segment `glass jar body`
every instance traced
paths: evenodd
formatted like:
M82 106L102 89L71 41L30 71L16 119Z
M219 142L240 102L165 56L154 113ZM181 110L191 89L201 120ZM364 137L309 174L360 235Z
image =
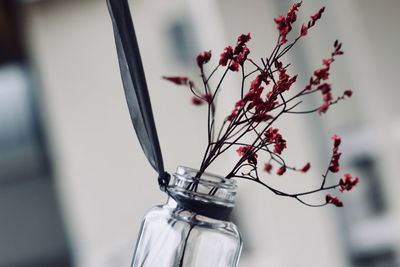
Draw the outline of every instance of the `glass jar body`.
M242 244L241 236L235 224L224 217L217 217L220 210L216 209L216 213L205 216L203 212L199 212L182 204L186 200L194 201L197 207L203 207L208 204L218 202L220 199L219 205L224 204L217 189L218 185L211 183L206 183L214 192L211 198L208 192L205 197L201 195L202 186L196 186L197 193L193 194L189 194L194 191L187 190L191 185L189 180L189 184L178 180L170 192L184 192L180 196L180 201L176 201L178 198L170 196L166 204L152 208L144 217L140 231L133 260L131 266L136 267L236 267L239 260ZM229 195L222 187L221 193L224 197ZM173 190L177 188L184 188L184 190Z
M236 226L231 222L227 221L215 220L180 208L171 197L165 205L155 207L146 214L142 223L139 237L137 244L132 266L137 267L141 266L146 267L204 267L208 266L219 267L233 267L237 266L240 254L242 243L241 238Z

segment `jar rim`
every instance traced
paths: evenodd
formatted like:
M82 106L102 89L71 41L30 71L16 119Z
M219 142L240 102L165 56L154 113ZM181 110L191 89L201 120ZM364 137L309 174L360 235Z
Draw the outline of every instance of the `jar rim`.
M205 215L209 217L219 217L218 213L222 214L224 218L229 214L235 203L235 199L237 192L237 185L235 180L229 179L214 174L206 173L202 173L197 179L198 170L191 168L182 166L178 166L167 189L168 194L182 206L197 213Z
M180 165L179 167L178 165L176 172L174 173L180 177L184 177L191 180L196 181L200 181L204 184L205 183L218 186L218 187L223 188L234 190L237 188L237 181L233 179L229 179L218 175L207 172L203 172L200 177L200 179L195 178L199 171L199 170L192 168Z

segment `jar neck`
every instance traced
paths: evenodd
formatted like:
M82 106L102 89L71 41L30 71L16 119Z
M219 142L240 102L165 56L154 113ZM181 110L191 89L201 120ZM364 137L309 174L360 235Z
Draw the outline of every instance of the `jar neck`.
M200 176L197 170L186 167L179 166L176 172L173 176L167 190L168 194L177 202L180 207L187 209L199 214L216 219L227 220L234 206L237 187L235 180L225 178L207 173L202 173Z

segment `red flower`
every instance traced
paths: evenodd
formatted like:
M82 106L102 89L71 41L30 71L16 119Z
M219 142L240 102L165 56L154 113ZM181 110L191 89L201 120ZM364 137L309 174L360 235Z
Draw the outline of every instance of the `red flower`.
M233 58L233 48L231 46L227 46L222 53L221 52L219 64L223 66L226 66L229 60Z
M321 68L323 69L319 69L314 72L314 74L318 79L323 80L327 80L329 77L329 69L327 68Z
M339 191L341 192L353 190L351 189L356 186L359 182L359 178L355 177L354 179L350 174L347 173L344 175L344 179L342 178L339 183L340 187Z
M341 49L342 45L342 43L337 40L336 40L334 44L335 50L332 54L332 56L341 55L345 54L344 53Z
M348 97L351 97L353 93L352 90L346 90L345 92L344 90L344 95Z
M324 102L320 107L318 111L320 114L323 113L325 113L328 109L330 104L328 102Z
M238 38L237 42L241 44L244 44L248 42L251 38L251 37L250 33L246 34L241 34Z
M343 54L344 53L340 50L341 48L341 43L339 43L336 39L334 46L335 49L333 53L331 53L331 57L322 60L323 66L323 67L314 71L314 77L311 77L309 83L305 88L307 90L311 90L313 86L318 85L320 84L322 80L326 80L329 78L329 74L330 66L335 59L334 58L335 56ZM319 89L321 89L322 94L327 94L330 90L330 85L328 84L321 84L327 87L323 88L325 87L319 87ZM325 102L323 106L321 106L320 113L325 113L328 108L329 105ZM307 27L310 28L310 26Z
M264 167L264 171L268 173L270 173L273 167L271 163L265 163Z
M274 117L266 113L261 113L253 115L252 119L254 120L252 121L259 122L265 122L273 118Z
M196 59L197 65L201 68L202 68L204 64L208 63L211 57L211 51L205 51L203 52L198 54L197 58Z
M281 140L277 140L274 146L274 152L278 154L281 154L283 150L287 147L286 145L286 141L282 139Z
M326 203L330 203L336 206L337 207L343 207L343 205L342 201L338 198L329 194L327 194L326 197Z
M251 146L249 145L245 146L243 146L238 148L236 151L237 152L239 156L244 156L247 152L247 151L251 150Z
M237 114L237 110L235 108L231 113L226 119L228 121L233 121Z
M333 135L331 139L334 141L334 148L338 148L340 146L341 142L341 137L335 134L336 135Z
M300 31L300 36L306 36L308 31L308 28L303 24Z
M187 85L189 81L188 77L180 76L163 76L162 78L178 85Z
M322 59L324 60L322 61L325 66L329 67L330 65L334 60L334 58L332 57L330 57L326 59Z
M311 21L308 23L312 25L310 26L314 26L316 22L316 21L320 19L322 15L325 10L325 7L322 7L320 10L313 15L311 17Z
M246 47L245 47L242 52L238 54L236 60L237 58L238 63L241 65L243 65L245 61L246 60L248 55L250 52L250 50Z
M245 105L245 101L241 99L242 100L237 101L235 105L235 108L238 109L244 106Z
M233 71L237 72L239 69L239 63L237 61L233 60L230 65L229 68L232 72Z
M251 39L250 33L240 35L234 45L225 47L218 59L220 64L206 73L204 67L211 59L211 51L203 51L196 57L205 91L194 88L193 82L183 76L172 76L163 78L178 85L189 85L194 96L191 100L194 105L208 105L209 135L215 132L215 125L209 119L216 113L213 99L218 93L229 71L243 72L240 90L240 97L223 123L218 135L208 140L210 146L214 148L205 152L203 165L201 169L207 168L207 164L228 149L234 146L239 156L234 169L227 177L242 177L238 174L242 167L253 167L247 172L240 172L243 177L260 183L263 177L259 177L258 158L259 153L267 152L268 159L262 162L264 171L281 176L288 171L307 173L312 165L308 162L298 168L286 166L286 158L280 156L287 147L287 143L278 129L271 127L282 113L296 108L301 101L291 107L286 106L286 102L306 95L320 92L322 97L319 109L301 112L296 110L291 113L310 113L316 111L320 113L325 113L331 105L352 96L352 90L345 90L342 95L336 96L328 80L330 76L331 64L336 60L336 56L343 54L341 42L335 40L334 49L329 56L322 60L322 65L315 69L304 89L297 93L286 95L286 91L291 90L292 86L296 81L297 76L290 73L288 62L283 63L280 59L291 49L300 38L307 36L310 29L323 14L324 8L312 15L309 21L296 27L296 34L290 44L282 45L288 42L289 36L297 19L297 14L302 1L291 6L287 13L274 19L279 33L278 41L269 57L261 59L262 65L252 62L249 57L250 49L246 46ZM319 186L302 193L288 193L277 191L280 195L291 196L307 205L300 196L309 195L330 189L338 188L340 192L352 190L359 182L359 178L346 174L340 178L333 186L325 185L327 175L331 172L340 172L340 153L341 138L335 134L332 138L333 144L331 159ZM339 198L328 194L325 202L321 205L332 204L339 207L344 206ZM218 72L218 68L224 68L221 80L216 84L209 82ZM237 143L246 135L254 140L246 139L249 143ZM245 74L245 67L249 62L254 64ZM256 76L248 86L249 78ZM274 164L277 159L279 164Z
M238 54L242 53L242 52L244 48L245 46L246 48L245 44L240 43L238 44L237 45L234 50L234 55L238 55Z
M323 103L319 109L319 113L325 113L328 109L330 105L332 100L333 100L331 92L331 85L327 83L323 83L317 88L322 91L321 92L323 96ZM318 79L319 81L319 78Z
M323 95L326 94L330 93L331 89L331 85L327 83L325 83L321 84L318 88L322 91L321 92Z
M162 76L162 78L173 83L177 85L187 85L193 87L195 86L193 81L191 81L188 77L184 76Z
M203 104L204 102L203 100L196 96L193 96L191 99L192 104L198 106Z
M306 163L308 164L304 165L300 171L304 173L308 171L310 169L311 165L310 163Z
M278 168L277 173L277 175L281 176L282 175L286 172L286 167L284 166L280 166L282 167Z
M264 134L266 138L267 142L274 142L275 137L278 133L279 129L275 128L272 128L272 127L268 129L264 132Z
M250 90L252 91L257 90L260 88L262 82L264 82L267 86L270 82L268 78L268 74L264 72L261 74L257 75L255 79L251 82Z
M303 3L301 2L292 5L287 14L286 17L282 16L280 16L276 18L274 18L275 23L277 24L277 28L281 36L280 43L283 44L287 42L287 36L290 32L292 29L292 23L296 22L297 17L296 12L301 5Z
M332 138L333 142L334 142L333 147L333 154L331 160L330 167L329 165L329 170L334 173L337 173L340 169L339 161L341 154L339 151L339 147L341 143L341 139L338 135L334 135Z
M239 156L243 157L247 157L248 162L253 164L257 164L257 159L258 155L254 152L254 147L253 147L249 145L245 145L247 146L243 146L237 149L236 152L237 152Z
M287 14L287 20L291 22L289 23L294 23L296 21L297 17L295 12L299 10L297 9L301 6L302 2L303 1L296 3L292 5Z
M332 94L328 92L329 93L324 94L323 97L324 102L328 103L329 105L330 103L330 102L333 98L332 99Z
M340 171L340 166L338 165L332 164L329 168L329 169L332 173L336 173Z
M334 153L332 157L331 163L329 169L331 172L336 173L340 170L339 160L341 155L341 153L340 153L336 150L334 150Z
M286 20L284 16L281 15L276 18L274 18L274 20L277 25L279 31L283 31L285 29L286 25Z
M281 37L280 43L283 44L287 42L287 40L286 38L288 34L291 30L292 28L289 22L289 24L288 25L286 18L282 16L280 16L274 19L274 20L277 25L277 28L280 33Z

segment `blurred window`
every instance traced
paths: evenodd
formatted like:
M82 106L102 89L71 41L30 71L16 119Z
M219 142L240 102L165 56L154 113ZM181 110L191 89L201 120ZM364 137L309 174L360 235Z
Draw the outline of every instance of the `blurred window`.
M189 20L182 21L177 19L171 21L166 32L168 40L174 56L174 59L178 62L184 65L192 66L194 62L193 56L196 52L196 43L194 39L190 25Z
M19 1L3 0L0 3L0 267L67 267L72 266L68 244L60 214L55 190L53 185L52 176L47 150L46 143L43 138L41 123L36 103L37 92L32 81L29 65L27 61L19 27L20 23L18 15L21 13Z

